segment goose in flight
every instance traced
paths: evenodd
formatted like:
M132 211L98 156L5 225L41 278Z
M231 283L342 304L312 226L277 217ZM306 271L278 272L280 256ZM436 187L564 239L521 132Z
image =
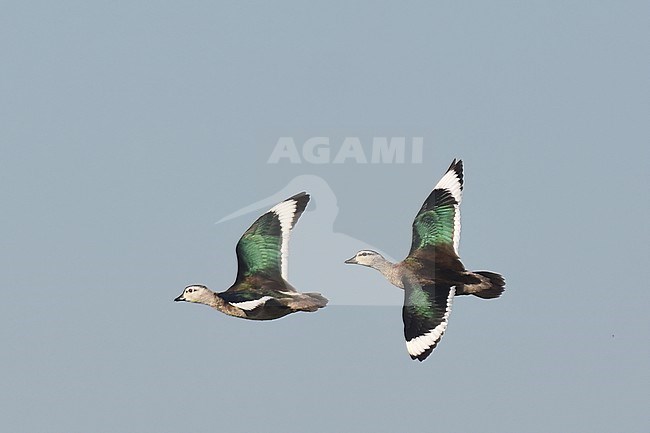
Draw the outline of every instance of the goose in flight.
M486 299L499 297L505 288L505 280L501 275L486 271L467 272L459 257L458 250L460 235L460 208L463 186L463 162L454 160L423 204L413 223L412 244L408 256L400 263L392 263L373 250L362 250L344 263L361 265L376 269L392 284L404 290L404 302L402 313L407 351L412 359L422 361L430 355L446 331L454 295L472 295Z
M238 263L238 272L234 284L224 292L215 293L203 285L188 285L175 300L208 305L228 315L251 320L273 320L298 311L312 312L324 307L329 301L318 293L299 293L287 280L288 244L291 230L308 204L310 197L308 193L302 192L281 202L257 219L242 236L236 247Z

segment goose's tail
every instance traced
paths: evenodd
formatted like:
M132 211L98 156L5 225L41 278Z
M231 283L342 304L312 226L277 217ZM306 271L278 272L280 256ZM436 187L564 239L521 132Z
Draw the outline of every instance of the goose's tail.
M465 294L471 294L484 299L498 298L502 294L505 289L505 280L502 275L487 271L476 271L470 274L476 277L481 281L479 283L473 284L464 284L464 290Z
M310 292L305 294L306 295L311 299L314 310L310 311L314 311L320 308L322 308L326 306L328 302L328 299L323 296L319 293L314 292Z
M310 292L308 293L302 293L298 296L294 297L289 303L289 307L297 311L302 311L313 312L317 310L326 306L329 300L320 294L321 293Z

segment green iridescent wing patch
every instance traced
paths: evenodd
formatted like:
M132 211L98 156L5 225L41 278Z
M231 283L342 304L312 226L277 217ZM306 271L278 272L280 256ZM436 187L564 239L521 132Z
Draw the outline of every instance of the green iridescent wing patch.
M279 276L281 272L281 252L282 238L280 221L275 213L269 212L258 219L243 235L237 244L236 251L238 259L238 280L242 277L244 277L259 273L274 277Z
M309 202L310 196L303 191L277 205L256 220L242 236L237 245L236 250L238 261L238 269L237 282L241 282L246 277L258 274L273 278L286 278L287 268L288 244L290 232Z
M417 359L421 361L427 358L437 345L446 331L453 298L455 294L455 288L448 285L434 284L422 285L412 279L404 278L405 295L402 313L404 326L404 333L407 350L412 359Z
M425 201L413 222L413 234L410 254L420 249L445 245L452 246L457 253L460 236L460 203L462 195L462 161L454 161L446 173Z

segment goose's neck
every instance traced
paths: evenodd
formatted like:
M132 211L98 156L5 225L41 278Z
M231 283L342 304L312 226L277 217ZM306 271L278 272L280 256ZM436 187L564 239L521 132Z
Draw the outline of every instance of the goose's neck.
M229 315L237 317L246 317L245 313L240 309L233 306L218 296L218 294L213 292L211 296L206 300L205 304L222 312Z
M392 284L398 287L403 288L403 284L401 278L400 271L398 265L389 261L382 257L378 257L372 265L371 267L377 270Z

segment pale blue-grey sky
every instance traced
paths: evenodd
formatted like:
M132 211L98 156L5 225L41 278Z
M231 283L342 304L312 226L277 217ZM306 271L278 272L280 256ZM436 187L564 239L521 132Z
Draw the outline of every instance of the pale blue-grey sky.
M647 432L650 428L647 406L650 383L650 296L645 275L650 258L649 200L650 8L647 2L533 1L380 3L376 2L159 2L5 1L0 16L0 113L1 175L0 252L0 340L3 344L0 374L0 426L11 432L391 432L402 431L487 432ZM456 299L446 337L424 364L409 360L403 339L399 292L373 271L341 263L367 244L400 259L409 251L412 217L454 157L464 159L466 175L460 253L467 267L502 272L509 284L499 300ZM171 302L188 283L204 283L216 290L227 289L236 275L235 243L259 211L217 224L222 217L277 193L303 174L325 180L335 199L314 201L295 229L289 278L300 290L337 294L341 281L369 298L367 304L333 305L313 314L295 314L268 324L238 320L201 306ZM315 164L267 163L279 137L294 137L299 146L309 137L329 137L333 154L352 135L371 153L373 137L423 137L422 164ZM325 214L329 230L343 237L316 236L307 222ZM373 292L388 305L374 306Z

